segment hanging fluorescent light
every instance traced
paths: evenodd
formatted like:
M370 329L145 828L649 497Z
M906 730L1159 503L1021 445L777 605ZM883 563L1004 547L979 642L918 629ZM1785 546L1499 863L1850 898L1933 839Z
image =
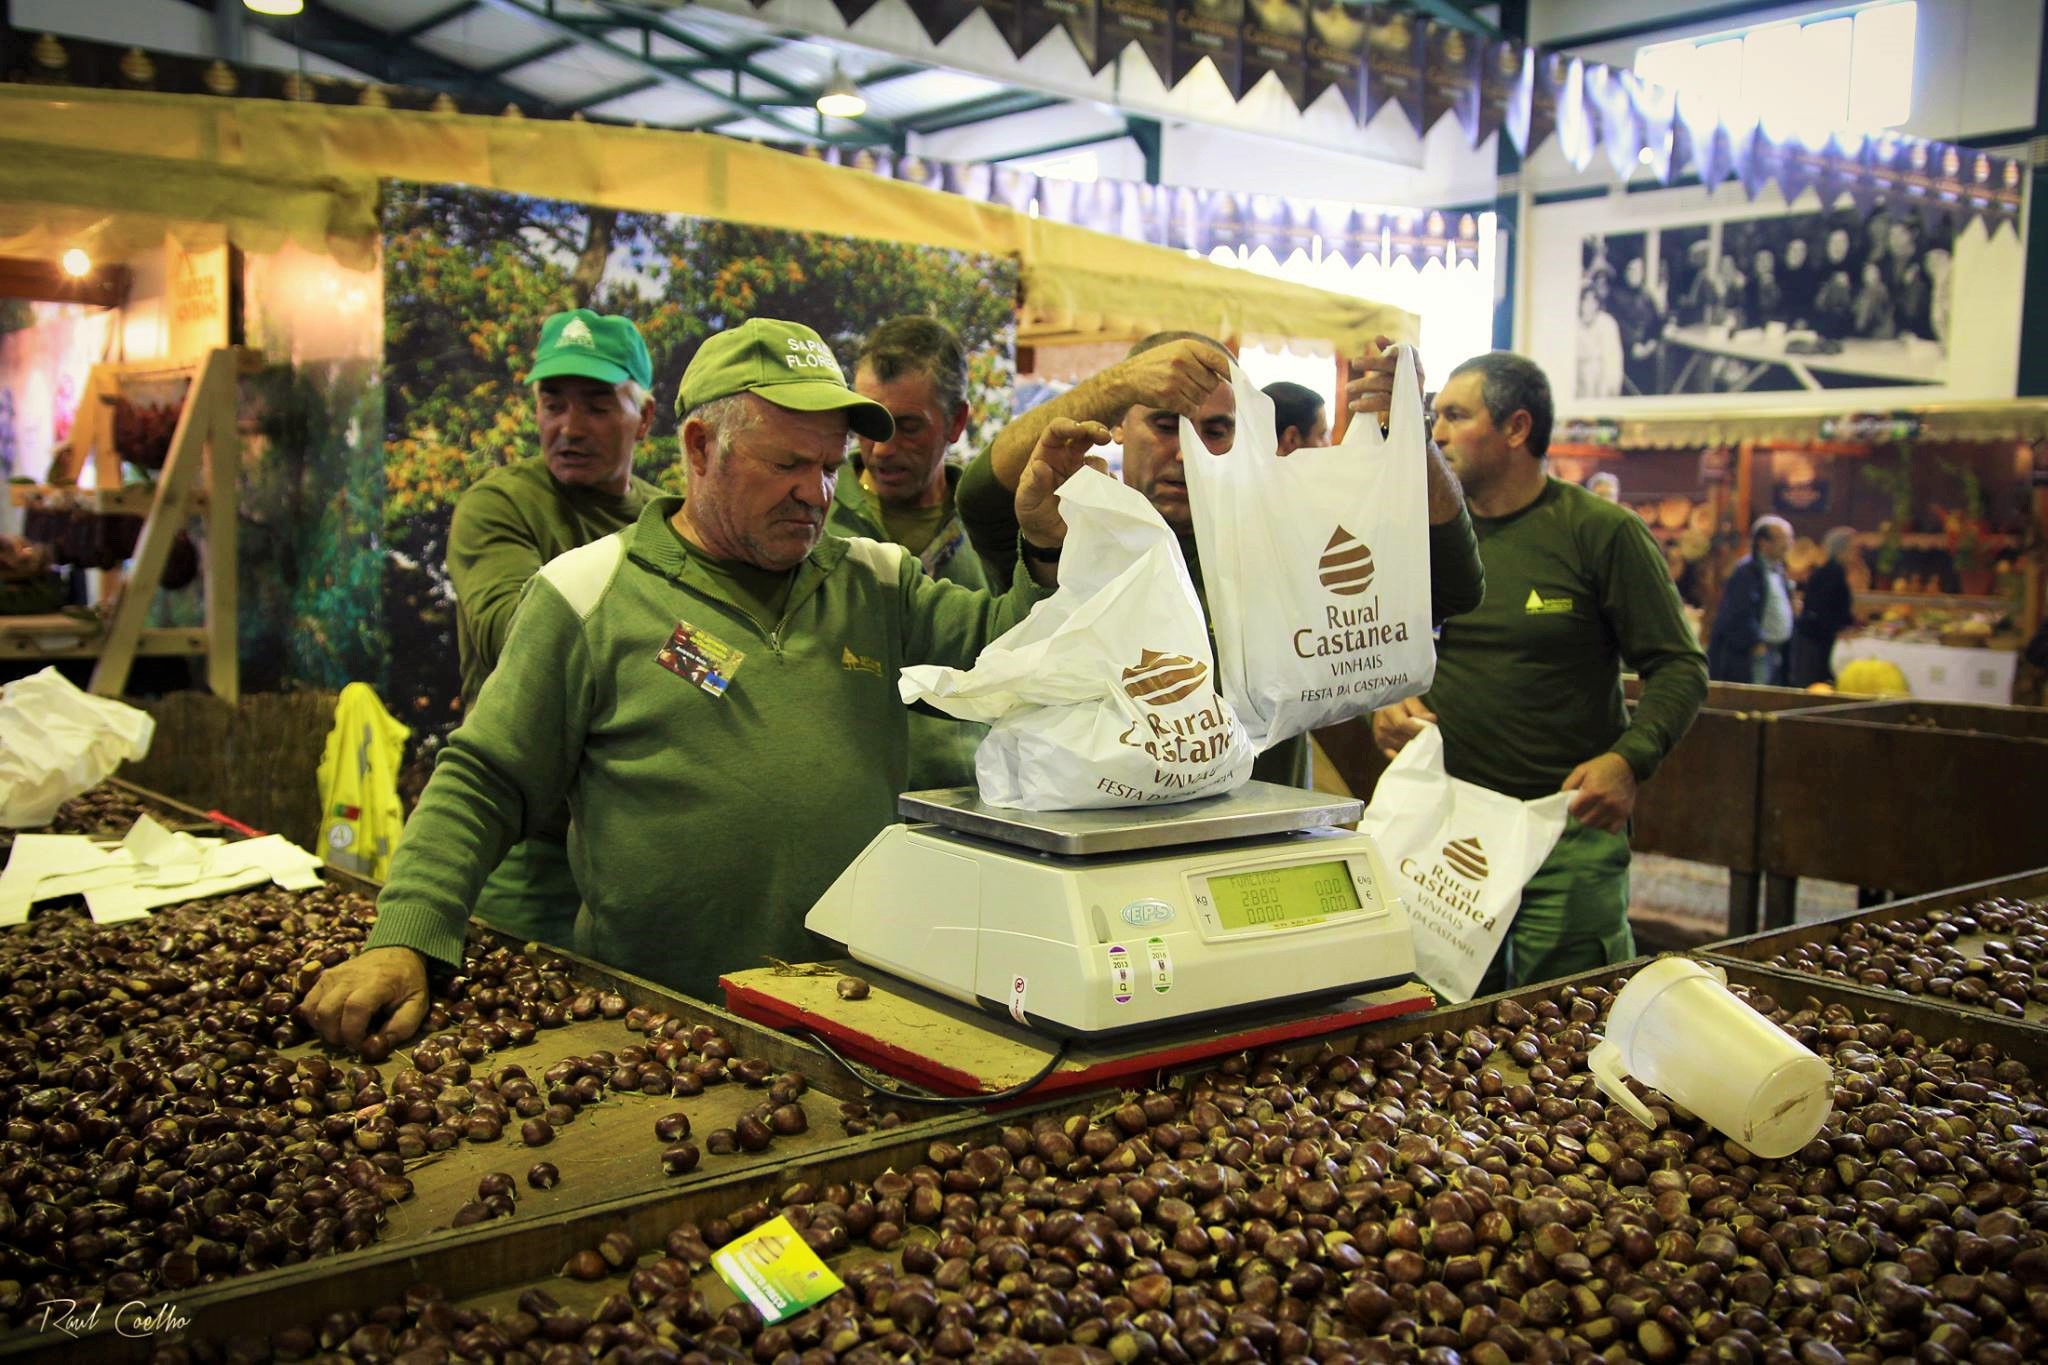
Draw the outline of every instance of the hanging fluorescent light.
M263 15L281 17L295 16L301 13L304 7L303 0L243 0L245 7L251 11Z
M815 101L815 106L820 113L830 117L851 119L861 117L867 111L867 102L854 82L843 71L835 59L829 81Z
M65 251L60 258L60 266L66 275L72 278L83 278L91 273L92 263L90 256L85 250L75 247Z

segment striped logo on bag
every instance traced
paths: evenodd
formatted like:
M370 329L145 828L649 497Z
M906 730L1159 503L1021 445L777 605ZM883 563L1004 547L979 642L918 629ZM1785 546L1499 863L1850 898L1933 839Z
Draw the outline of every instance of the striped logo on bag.
M1469 880L1476 882L1484 881L1488 874L1488 863L1479 839L1475 837L1451 841L1445 845L1441 853L1451 868Z
M1208 665L1187 656L1145 649L1138 664L1122 671L1121 680L1127 694L1135 700L1156 707L1165 706L1183 700L1198 690L1206 680Z
M1320 582L1334 594L1346 596L1362 594L1370 588L1374 575L1374 562L1369 548L1340 525L1332 535L1319 562Z

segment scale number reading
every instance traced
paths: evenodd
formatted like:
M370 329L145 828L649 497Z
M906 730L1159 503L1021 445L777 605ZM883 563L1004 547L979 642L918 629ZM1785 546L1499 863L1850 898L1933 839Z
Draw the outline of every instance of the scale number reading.
M1362 904L1348 864L1343 859L1323 862L1262 869L1208 878L1208 886L1221 927L1227 932L1310 924L1325 917L1359 910Z

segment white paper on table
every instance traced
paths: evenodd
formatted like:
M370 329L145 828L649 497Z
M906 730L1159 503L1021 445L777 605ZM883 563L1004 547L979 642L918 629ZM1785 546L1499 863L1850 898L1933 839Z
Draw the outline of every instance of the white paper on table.
M4 871L0 871L0 927L12 927L26 923L35 900L47 898L40 891L41 884L49 878L102 869L120 853L84 837L69 835L27 834L17 836Z
M316 857L276 834L234 843L170 831L143 815L118 847L102 844L85 835L25 835L18 837L6 869L0 873L0 929L26 923L35 902L82 894L96 923L115 923L146 916L153 909L273 882L286 890L308 890L323 884Z

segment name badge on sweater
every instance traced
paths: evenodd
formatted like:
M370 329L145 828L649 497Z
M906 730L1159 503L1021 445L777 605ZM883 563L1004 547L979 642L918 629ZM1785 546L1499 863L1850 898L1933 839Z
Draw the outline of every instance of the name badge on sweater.
M655 656L661 665L714 697L722 697L745 656L743 652L728 645L700 628L679 621L669 640Z

